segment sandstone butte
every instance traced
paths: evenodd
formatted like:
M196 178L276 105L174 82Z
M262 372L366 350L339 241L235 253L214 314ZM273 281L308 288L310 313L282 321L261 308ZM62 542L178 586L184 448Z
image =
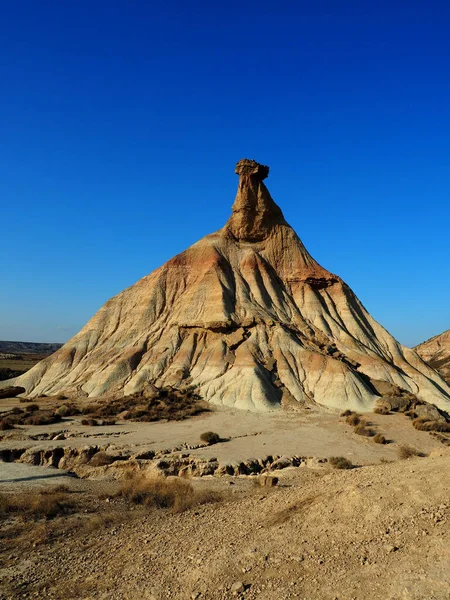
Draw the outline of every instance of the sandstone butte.
M450 383L450 329L440 334L435 336L415 347L416 351L422 359L439 372L446 381Z
M243 158L236 166L239 182L231 216L223 228L207 236L107 302L78 333L59 350L23 375L6 383L25 387L28 397L61 393L71 396L114 396L151 393L155 387L193 391L211 403L255 411L264 411L284 406L316 406L370 410L380 395L399 388L450 412L450 387L412 350L404 347L373 319L352 291L341 278L322 268L310 255L275 203L263 181L267 176L270 168Z

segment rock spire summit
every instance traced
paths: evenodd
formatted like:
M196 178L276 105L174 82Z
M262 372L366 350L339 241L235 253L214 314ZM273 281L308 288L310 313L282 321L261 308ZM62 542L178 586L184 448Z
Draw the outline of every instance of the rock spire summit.
M69 397L83 396L111 398L138 394L145 398L159 390L175 389L177 394L194 393L211 403L249 410L264 411L284 407L309 407L319 405L339 410L347 409L369 411L383 396L408 394L450 413L450 389L437 373L425 364L414 351L404 347L374 320L345 282L319 265L308 252L295 232L285 221L282 213L264 184L270 168L244 158L236 166L239 182L231 216L223 228L206 236L133 285L109 300L90 320L81 331L56 352L16 379L0 383L0 389L12 385L24 387L29 398L62 393Z
M235 173L239 175L238 191L232 209L232 214L225 227L236 240L246 242L258 242L267 238L273 227L279 224L286 224L281 210L271 197L269 192L263 181L269 175L269 167L250 159L242 159L236 164Z

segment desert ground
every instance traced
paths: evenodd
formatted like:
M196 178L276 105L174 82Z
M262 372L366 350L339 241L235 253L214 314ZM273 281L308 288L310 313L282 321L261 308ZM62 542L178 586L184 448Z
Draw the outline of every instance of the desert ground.
M450 466L450 449L429 432L416 430L405 413L359 415L373 434L383 434L388 444L374 444L374 437L361 436L338 412L314 409L291 412L280 410L262 414L210 406L208 411L179 421L137 422L118 419L114 425L96 426L82 424L83 415L72 415L50 425L23 425L1 432L0 451L5 462L0 463L1 534L0 598L153 599L289 599L446 599L450 596L449 553L450 517L449 486L446 475ZM148 501L139 488L156 482L178 486L174 505L165 507ZM27 403L15 398L0 400L3 414L26 410ZM39 399L40 410L51 410L68 401L52 397ZM209 446L199 439L206 430L218 433L221 441ZM329 459L337 456L346 458L354 468L335 469ZM113 457L108 461L84 460L95 447L95 455ZM264 479L278 478L278 486L260 486ZM258 461L266 467L255 471Z

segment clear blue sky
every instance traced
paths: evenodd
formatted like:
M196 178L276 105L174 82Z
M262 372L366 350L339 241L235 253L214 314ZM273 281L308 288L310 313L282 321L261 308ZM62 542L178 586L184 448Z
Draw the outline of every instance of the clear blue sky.
M64 341L77 332L105 301L226 221L236 190L235 162L245 156L271 166L268 188L316 260L345 279L372 314L402 342L411 346L450 327L449 228L450 204L450 1L384 0L246 1L75 1L20 0L1 3L0 34L0 178L2 259L0 265L0 340Z

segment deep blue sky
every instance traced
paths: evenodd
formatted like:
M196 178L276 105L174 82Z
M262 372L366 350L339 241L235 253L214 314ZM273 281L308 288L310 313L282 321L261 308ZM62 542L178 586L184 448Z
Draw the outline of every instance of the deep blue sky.
M20 0L1 3L0 34L0 180L2 257L0 271L0 340L64 341L77 332L104 302L201 237L221 227L229 215L236 188L235 162L244 156L270 165L269 189L315 259L347 281L371 313L402 342L411 346L450 327L449 228L450 204L450 4L447 0L366 2L359 0L233 1L75 1Z

